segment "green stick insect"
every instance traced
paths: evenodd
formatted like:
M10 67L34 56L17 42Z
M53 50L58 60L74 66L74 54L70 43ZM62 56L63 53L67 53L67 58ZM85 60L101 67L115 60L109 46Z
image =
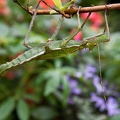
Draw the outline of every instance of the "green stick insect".
M43 43L41 43L38 45L34 47L30 46L30 44L28 45L27 39L28 39L31 28L32 25L35 18L38 7L38 4L36 8L36 9L32 18L32 20L30 26L28 30L28 32L25 38L24 43L27 47L30 47L29 50L25 51L24 53L20 55L16 58L11 61L4 64L0 65L0 73L1 75L4 71L9 70L9 69L14 67L25 63L31 61L35 59L37 60L41 60L52 59L60 57L64 57L69 54L73 53L84 48L89 48L91 51L98 43L103 42L108 42L110 39L110 35L108 23L107 14L107 9L105 12L105 27L103 32L94 36L86 38L85 38L81 41L76 41L71 39L80 31L82 31L81 30L88 19L90 15L90 12L84 22L81 25L80 22L80 16L79 18L80 6L77 13L78 25L74 32L70 35L62 40L60 40L54 41L54 39L58 33L59 30L62 22L63 21L63 17L61 17L58 23L58 25L55 32L54 33L51 38L49 38L47 42Z

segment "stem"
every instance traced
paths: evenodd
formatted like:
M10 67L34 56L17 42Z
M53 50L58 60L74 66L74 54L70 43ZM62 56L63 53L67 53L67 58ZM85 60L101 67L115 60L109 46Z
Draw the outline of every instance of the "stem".
M97 6L85 7L81 7L80 13L95 12L101 11L105 11L106 9L111 10L120 10L120 3L116 4L112 4L104 5ZM67 9L64 11L66 15L67 14L72 15L77 13L77 12L79 8L73 7L68 9ZM50 11L52 10L38 10L37 13L37 15L54 15L54 14L50 14ZM30 15L31 13L32 15L34 10L32 10L31 12L30 10ZM59 14L60 13L55 13L55 14Z
M106 9L111 10L120 10L120 3L116 3L118 4L114 4L102 5L97 6L85 7L81 7L80 13L92 12L105 11ZM64 13L70 15L72 15L76 14L79 8L74 7L70 7L70 8L65 10ZM50 14L50 11L52 10L37 10L37 15L51 15L60 14L60 12L54 14ZM19 6L30 14L33 15L34 11L34 9L30 11L28 11L25 7L20 4L18 0L13 0L15 3L19 5Z

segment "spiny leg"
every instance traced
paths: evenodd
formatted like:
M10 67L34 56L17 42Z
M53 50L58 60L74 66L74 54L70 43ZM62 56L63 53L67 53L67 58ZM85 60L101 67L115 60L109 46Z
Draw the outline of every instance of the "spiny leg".
M39 3L43 0L39 0L38 4L36 5L36 9L35 10L31 21L26 35L24 41L24 46L29 47L27 48L31 48L32 47L28 45L28 39L30 35L30 32L32 28L34 21L36 17L37 11L39 7Z
M108 19L107 15L108 17L107 12L108 10L106 8L105 13L105 18L106 30L107 38L105 42L109 42L110 40L110 32L108 23Z
M57 35L60 29L63 22L64 18L65 17L61 16L59 18L58 24L55 31L52 36L48 39L44 47L46 52L51 50L49 47L48 43L51 41L53 41Z
M90 37L87 39L85 39L86 42L86 40L89 42L87 43L92 42L92 39L94 41L93 44L95 43L98 47L98 54L99 66L100 74L99 72L100 78L100 83L102 90L104 101L105 99L106 108L108 111L108 107L107 100L104 87L102 77L102 71L100 57L100 50L98 42L102 40L102 42L106 42L110 41L110 33L108 23L107 12L107 8L105 11L105 27L103 33L101 33L97 35L93 36L90 38ZM103 36L105 33L106 31L107 36L103 37ZM90 45L92 45L91 43Z
M87 17L83 23L82 24L81 26L80 23L80 14L79 16L80 8L81 8L80 6L77 12L77 14L78 26L73 33L64 39L62 40L65 42L62 42L61 47L61 49L62 47L67 56L67 52L68 51L64 50L64 48L71 39L81 30L88 19L91 13L89 13Z
M59 18L58 24L55 31L52 36L47 40L49 41L54 40L58 33L62 25L64 18L65 17L61 16Z
M110 33L108 23L107 10L106 8L105 13L105 24L104 31L103 32L93 36L89 37L83 39L83 41L90 43L91 42L95 42L96 40L96 43L101 42L106 42L110 41ZM106 34L104 37L103 35L106 33ZM107 35L107 36L106 37L106 35Z
M98 53L99 63L100 77L100 83L102 88L103 98L104 98L107 110L108 110L108 107L107 100L104 87L103 83L102 74L101 62L100 57L100 51L99 44L97 44L98 48ZM107 8L105 11L105 17L106 29L107 39L104 41L106 42L110 41L110 33L108 24L107 13Z
M90 12L85 20L82 24L81 26L80 23L80 14L79 16L80 8L82 7L79 7L77 14L78 23L78 27L76 28L72 34L67 37L63 39L64 41L61 45L62 48L64 48L67 44L78 32L82 30L83 26L84 26L88 19L91 14L91 12Z
M102 78L101 66L100 55L100 51L99 44L97 43L102 42L106 42L110 41L110 33L108 23L107 12L107 8L105 11L105 27L103 32L94 36L86 38L82 41L83 43L81 44L86 45L86 48L87 46L90 50L91 46L94 47L94 45L97 45L98 47L98 53L99 63L100 77L100 82L102 89L103 94L103 98L104 98L107 110L108 110L107 100L104 88ZM106 31L107 36L103 37L103 36L105 33Z

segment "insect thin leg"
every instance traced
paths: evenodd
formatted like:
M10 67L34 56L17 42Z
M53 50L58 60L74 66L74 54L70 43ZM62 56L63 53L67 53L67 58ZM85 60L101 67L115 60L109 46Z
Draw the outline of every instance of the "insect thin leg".
M107 111L108 109L108 107L107 100L104 87L103 83L102 70L101 63L100 52L100 48L99 44L97 44L98 50L98 57L99 65L99 69L100 73L99 71L100 79L100 84L102 88L103 97L105 101Z
M93 42L91 41L96 40L96 42L100 42L98 41L101 40L104 42L108 42L110 39L110 33L108 23L107 14L107 10L105 10L105 26L103 32L99 33L96 35L85 38L82 40L86 42L86 41ZM107 38L106 36L103 40L102 38L100 39L96 39L98 38L105 34L106 32Z
M85 20L82 24L81 26L80 23L80 16L79 18L80 8L82 7L79 7L77 14L78 22L78 26L74 31L72 34L65 38L64 37L64 41L61 45L61 47L65 47L68 42L76 35L77 35L78 32L81 31L81 30L87 21L89 17L91 14L91 12L90 12Z
M55 31L51 37L52 38L47 39L50 40L54 40L58 33L62 25L64 18L65 17L61 16L59 18L58 24Z
M23 42L24 46L25 46L29 48L30 48L32 47L27 44L29 44L28 41L30 34L30 32L32 28L34 21L36 17L37 11L39 7L39 2L40 4L41 0L39 0L38 4L36 5L36 9L35 10L31 21L26 35L24 40L24 44Z
M107 15L108 17L107 12L107 8L105 11L105 18L106 30L107 37L106 42L109 42L110 40L110 32L108 23L108 19Z

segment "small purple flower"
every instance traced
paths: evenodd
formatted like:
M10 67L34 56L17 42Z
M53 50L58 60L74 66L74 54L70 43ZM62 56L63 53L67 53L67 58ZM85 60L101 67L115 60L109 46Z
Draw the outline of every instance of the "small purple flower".
M68 99L68 104L72 104L71 105L75 104L75 102L72 97L71 95Z
M89 49L87 48L85 48L81 50L82 55L83 54L89 51Z
M96 68L91 65L88 64L86 67L86 69L84 73L84 78L86 79L93 78L96 72Z
M69 81L70 93L70 94L68 98L68 104L72 104L71 105L75 104L74 97L75 96L77 96L81 94L81 90L78 86L78 82L77 79L73 78L69 75L66 76ZM79 73L79 75L80 75L80 74Z
M94 85L96 89L98 94L101 94L103 90L102 91L102 87L100 83L100 78L98 76L94 76L93 81L93 85Z
M118 103L116 99L112 97L109 97L108 100L107 104L108 108L108 115L111 116L118 114L120 114L120 109L118 109Z
M91 94L91 100L90 98L91 102L95 102L95 107L99 108L100 111L104 111L106 109L106 105L104 99L100 97L99 97L94 93Z
M91 100L90 98L91 102L95 102L95 107L99 108L100 111L108 110L108 115L111 116L115 115L120 114L120 109L118 107L118 103L116 99L112 97L109 97L107 103L107 107L106 109L106 104L104 99L100 97L99 97L94 93L91 94Z
M78 87L78 82L75 80L71 78L72 79L69 79L70 86L71 92L72 94L79 95L81 94L81 91Z

